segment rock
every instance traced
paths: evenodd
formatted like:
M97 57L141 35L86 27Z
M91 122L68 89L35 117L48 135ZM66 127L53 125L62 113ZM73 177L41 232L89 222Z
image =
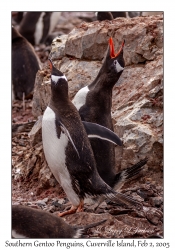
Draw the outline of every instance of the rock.
M16 136L17 133L28 132L31 130L35 122L33 120L32 122L28 122L20 124L12 124L12 137ZM24 141L22 144L24 145ZM19 144L20 146L20 143Z
M43 200L38 200L36 203L37 205L42 206L46 206L47 201L48 203L48 198L44 198Z
M92 60L101 60L104 56L107 46L108 36L113 35L115 43L115 49L119 48L123 36L126 41L124 52L124 57L126 62L126 66L122 75L113 90L112 118L113 118L115 132L123 139L124 145L124 149L116 147L117 170L121 170L128 167L128 163L134 164L142 157L149 154L149 159L148 166L155 166L159 167L162 163L163 137L162 138L163 128L163 66L163 46L162 42L163 32L163 23L162 16L151 16L149 17L137 17L133 19L127 19L121 18L108 22L101 22L85 23L71 31L68 36L60 38L61 42L53 42L53 49L50 54L53 58L58 60L54 64L64 73L65 73L69 83L69 92L71 99L79 89L88 84L95 78L101 66L101 62ZM35 89L33 103L33 113L36 117L42 114L48 104L50 93L50 79L42 77L42 72L38 72L35 85ZM62 54L62 59L60 53L56 59L55 49ZM74 60L64 56L67 55L75 57ZM83 59L87 59L92 61L86 61ZM64 54L62 50L64 46Z
M82 213L78 213L70 215L65 216L64 218L69 224L74 225L81 225L85 225L105 219L107 219L108 220L104 223L94 228L92 228L88 230L90 238L94 237L107 238L131 238L134 236L141 236L155 233L155 226L151 225L150 224L146 219L140 218L134 218L127 215L120 215L115 217L107 213L97 214L90 213L84 212L80 212Z
M149 200L151 205L155 207L159 207L163 202L163 197L157 196L159 197L151 197Z
M63 211L65 207L65 205L59 201L54 201L56 202L52 202L52 205L56 207L58 209L56 210Z
M92 82L96 76L102 64L101 60L104 56L108 43L109 36L112 35L114 39L115 49L118 49L123 39L125 39L124 56L126 62L126 66L119 80L113 89L112 117L114 126L114 131L120 136L125 146L121 148L115 147L116 161L116 169L120 171L137 162L142 158L149 155L149 159L147 165L151 170L161 169L163 162L163 64L163 45L162 41L163 33L163 18L160 16L138 17L131 19L120 18L109 22L103 22L83 23L74 29L67 35L61 36L53 41L50 56L54 61L54 65L60 69L67 77L69 85L69 93L71 100L77 91L84 86ZM50 74L47 67L37 73L35 84L33 103L33 115L40 118L35 128L30 132L31 143L38 143L41 138L41 117L49 101L50 95ZM40 177L41 186L48 186L51 181L49 171L46 166L47 164L45 161L45 169L40 171ZM52 181L52 186L55 182L56 181Z
M107 21L99 22L97 21L89 24L87 23L83 23L78 27L74 29L69 33L65 48L65 55L72 56L80 59L93 60L102 60L102 59L107 48L107 43L106 43L111 35L116 42L115 45L115 49L119 48L120 44L124 38L126 43L125 47L124 56L126 65L136 64L140 62L144 62L147 60L154 60L158 55L163 53L162 49L163 47L163 17L161 14L160 16L142 17L137 17L133 19L120 18L113 20L109 22Z
M59 37L56 37L52 42L52 51L51 51L49 56L51 57L53 61L55 60L62 59L65 55L65 45L68 35L63 35Z
M42 132L41 128L42 124L42 116L39 116L37 121L33 126L31 130L28 135L30 139L30 142L31 146L35 146L38 143L42 141Z
M153 208L143 207L144 211L145 211L145 215L148 220L149 221L153 224L156 225L160 225L160 226L162 225L163 215L161 211L155 208Z
M144 200L148 199L148 197L152 196L154 194L153 190L149 190L139 189L138 191L137 189L137 194L141 196Z

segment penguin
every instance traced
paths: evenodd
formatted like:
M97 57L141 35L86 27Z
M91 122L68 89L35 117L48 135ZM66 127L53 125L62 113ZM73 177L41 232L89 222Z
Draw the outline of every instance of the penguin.
M112 13L110 12L98 12L96 13L97 19L98 21L109 20L113 20L114 19Z
M37 56L32 45L15 29L12 25L12 91L13 95L12 95L14 99L23 99L23 97L24 93L26 98L31 98L33 90L37 71L41 69L39 58Z
M141 11L141 16L148 16L155 15L159 15L163 14L163 11L143 11L142 13Z
M112 20L119 17L130 18L137 17L135 16L139 16L142 14L139 12L97 12L97 20L101 21L106 20Z
M12 238L16 238L20 239L23 238L80 238L87 229L98 226L106 221L106 219L102 220L101 221L84 226L80 226L70 225L67 223L61 218L56 215L42 210L31 208L26 206L18 205L12 205Z
M24 36L32 45L37 45L43 43L47 40L48 35L50 35L54 29L60 18L61 12L27 12L24 16L20 24L20 26L19 30L20 34Z
M127 16L127 12L111 12L111 13L113 17L113 19L120 17L122 17L126 18Z
M90 122L99 124L113 131L113 127L111 115L112 99L112 90L114 86L120 77L124 69L125 65L123 56L123 52L124 42L122 44L118 52L115 53L112 37L109 40L109 45L106 57L102 66L97 76L93 82L79 90L72 100L72 102L78 110L81 117L82 121ZM123 175L123 179L118 178L118 172L116 175L115 164L115 150L114 145L109 142L100 140L96 138L90 139L90 141L96 162L97 169L100 176L109 186L116 189L120 183L124 183L126 179L124 178L125 174L129 180L130 173L132 177L139 172L145 164L146 164L147 160L142 160L136 164L137 166L137 170L135 173L135 164L130 170L127 175L125 171Z
M22 21L24 13L25 12L12 12L12 18L16 23L17 24L18 24Z
M81 120L81 118L76 108L70 100L68 93L68 83L66 77L62 72L55 68L51 60L49 60L51 72L51 98L49 104L44 112L42 123L42 135L43 147L46 160L53 174L64 190L69 200L72 204L70 210L60 213L59 216L63 216L72 213L83 211L84 198L87 196L97 197L103 195L111 200L115 200L124 203L128 205L141 206L141 204L133 199L120 193L113 191L110 186L105 183L101 178L98 173L94 156L86 131Z
M133 18L136 17L141 16L141 12L133 11L132 12L128 12L128 16L129 18Z

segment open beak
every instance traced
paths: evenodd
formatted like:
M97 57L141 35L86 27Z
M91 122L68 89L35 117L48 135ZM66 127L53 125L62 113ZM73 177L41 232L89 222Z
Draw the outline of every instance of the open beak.
M52 71L53 65L53 64L50 58L49 57L48 61L51 72Z
M110 52L110 57L113 58L117 57L121 52L124 46L125 42L125 40L123 41L121 46L118 52L115 54L114 45L112 37L111 36L109 40Z

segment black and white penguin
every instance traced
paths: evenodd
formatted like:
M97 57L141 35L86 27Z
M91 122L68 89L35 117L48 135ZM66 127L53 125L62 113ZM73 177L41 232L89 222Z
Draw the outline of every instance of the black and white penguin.
M39 69L41 69L39 59L35 52L33 46L16 30L13 26L12 29L12 93L15 99L22 99L24 94L26 98L30 98L32 94L34 86L36 74Z
M54 214L52 214L48 212L37 209L31 208L26 206L18 205L13 205L12 208L12 237L15 238L21 239L22 238L80 238L85 231L90 228L95 227L105 222L107 220L105 219L95 223L84 226L78 226L70 225L67 223L61 218L60 218Z
M113 131L113 127L111 115L112 99L112 90L115 84L118 80L124 70L125 64L123 56L123 52L124 42L122 44L118 52L115 54L114 45L111 37L109 41L109 46L107 54L103 64L97 76L93 82L89 85L79 90L72 101L75 106L79 112L81 117L82 121L91 122L99 124ZM101 177L107 184L113 188L114 186L118 187L128 179L136 174L142 169L142 166L146 164L147 160L142 160L131 168L129 172L124 171L122 175L120 173L120 178L118 178L118 174L116 174L115 165L115 151L114 144L94 138L90 140L96 162L98 172ZM123 177L121 180L121 175Z
M141 14L141 12L97 12L97 20L101 21L106 20L112 20L116 18L122 17L127 18L132 18L138 16L142 15Z
M112 13L110 12L98 12L96 13L97 19L98 21L111 20L113 20L114 19Z
M61 12L26 12L23 17L22 21L21 21L19 30L20 34L24 36L32 45L37 45L41 43L45 43L46 39L47 39L48 35L50 35L54 29L60 18Z
M51 97L50 102L44 113L42 121L42 138L45 157L50 168L53 174L64 190L72 205L71 209L60 214L60 216L78 211L82 211L83 204L84 199L87 195L92 196L97 196L104 195L110 199L130 205L141 205L129 197L114 191L102 180L98 173L94 156L87 134L77 110L70 100L68 94L68 83L64 74L53 66L52 62L50 60L51 76Z

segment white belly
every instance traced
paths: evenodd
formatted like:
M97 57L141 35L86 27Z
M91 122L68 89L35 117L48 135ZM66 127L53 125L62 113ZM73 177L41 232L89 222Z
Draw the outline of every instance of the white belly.
M80 202L79 198L72 188L71 179L66 164L65 165L66 160L66 156L65 154L66 148L68 144L68 140L67 136L63 133L61 131L60 138L57 137L56 130L55 118L55 114L51 108L49 107L48 106L44 113L42 123L42 137L44 153L48 164L53 174L64 190L67 195L68 199L71 201L74 206L78 206L79 202Z
M16 230L12 230L12 237L21 239L24 238L29 238L25 236L16 232Z
M89 90L88 86L86 86L79 90L72 101L72 102L75 106L77 109L78 111L86 102L86 97L89 91Z

